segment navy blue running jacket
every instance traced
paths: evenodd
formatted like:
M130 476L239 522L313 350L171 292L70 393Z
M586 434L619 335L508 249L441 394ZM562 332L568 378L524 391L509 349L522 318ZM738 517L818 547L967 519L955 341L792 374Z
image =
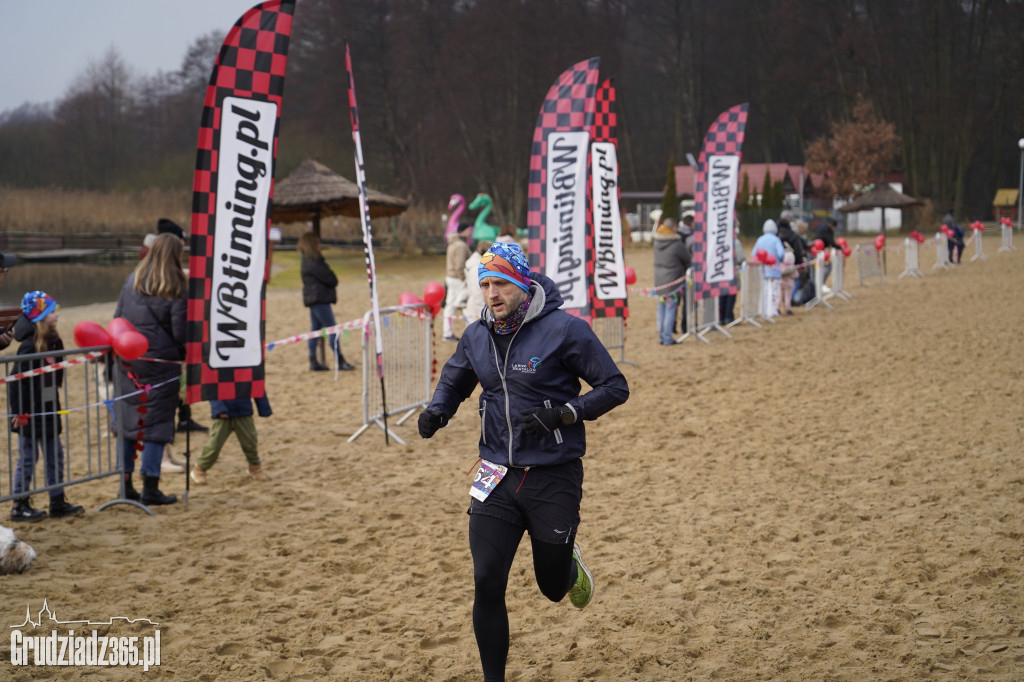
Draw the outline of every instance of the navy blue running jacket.
M541 274L533 274L531 284L533 298L523 324L513 336L506 355L502 356L494 341L491 326L494 316L485 308L480 320L467 326L453 355L445 364L428 409L435 410L451 418L480 383L482 388L478 408L481 420L479 447L480 457L493 463L518 467L559 464L584 456L586 449L584 420L594 420L627 400L629 389L625 378L586 321L558 309L563 301L553 281ZM521 412L539 406L554 407L567 403L576 411L577 423L561 427L539 439L523 432ZM581 396L581 378L592 388Z

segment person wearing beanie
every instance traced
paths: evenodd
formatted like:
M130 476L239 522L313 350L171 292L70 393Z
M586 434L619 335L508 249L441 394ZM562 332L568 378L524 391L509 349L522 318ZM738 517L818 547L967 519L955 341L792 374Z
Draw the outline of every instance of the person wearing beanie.
M10 430L18 434L18 462L15 469L12 494L14 498L10 518L14 522L40 521L48 512L33 508L28 496L39 451L43 451L45 463L45 482L47 486L57 486L62 482L65 469L64 452L61 440L62 422L58 414L61 409L59 396L64 377L62 369L8 382L8 411L14 415L10 423ZM15 339L19 341L18 356L55 352L42 358L14 361L13 374L19 374L57 363L62 359L56 352L62 351L64 346L57 329L59 307L55 300L44 292L39 290L25 293L21 305L21 314L15 324ZM83 513L84 508L67 502L63 487L49 489L49 516L57 518Z
M495 242L482 257L476 273L486 305L480 320L468 324L451 358L444 365L430 404L418 417L418 431L422 438L430 438L453 418L460 405L481 387L477 409L481 419L476 480L472 486L469 513L469 543L474 566L475 592L472 619L485 679L504 679L509 645L509 624L505 596L509 573L522 536L529 530L535 577L541 592L551 601L560 602L567 593L574 607L585 608L595 593L593 576L584 563L576 539L580 521L585 443L584 421L592 421L624 402L630 394L626 380L587 322L560 309L563 301L556 284L544 274L532 272L520 245ZM581 379L592 388L581 396Z
M761 264L763 279L760 313L768 318L778 315L781 271L780 266L785 256L785 249L782 242L778 236L778 227L774 220L768 218L763 225L763 233L754 244L752 260L760 260L759 252L763 252L766 256L770 256L773 262Z

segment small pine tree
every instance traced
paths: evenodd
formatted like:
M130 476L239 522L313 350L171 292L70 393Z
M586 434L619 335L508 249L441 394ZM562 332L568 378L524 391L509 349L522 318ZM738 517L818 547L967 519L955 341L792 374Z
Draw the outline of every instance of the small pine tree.
M744 211L750 208L750 199L749 176L744 172L742 179L739 195L737 198L736 207L737 211Z
M661 206L662 214L662 220L672 218L678 222L680 215L680 204L677 194L677 188L675 174L674 154L669 160L665 189Z

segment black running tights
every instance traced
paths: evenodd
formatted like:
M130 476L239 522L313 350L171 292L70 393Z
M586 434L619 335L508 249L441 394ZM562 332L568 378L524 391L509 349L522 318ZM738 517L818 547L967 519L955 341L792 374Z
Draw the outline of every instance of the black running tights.
M471 514L469 525L470 548L474 564L475 595L473 609L473 624L482 664L485 682L504 680L506 662L509 646L509 626L505 598L508 576L524 529L497 518L479 514ZM567 544L551 544L531 539L535 576L541 592L551 601L559 602L576 581L575 563L572 559L573 541L571 536Z

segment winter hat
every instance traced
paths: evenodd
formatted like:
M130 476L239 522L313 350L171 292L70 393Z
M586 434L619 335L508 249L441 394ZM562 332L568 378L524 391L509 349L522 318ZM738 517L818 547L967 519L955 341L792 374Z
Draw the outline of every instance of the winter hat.
M793 213L789 210L783 210L780 215L780 221L789 222L793 221Z
M530 289L530 271L527 258L518 244L514 243L495 242L482 257L478 270L478 281L491 276L503 278L513 283L528 293Z
M59 306L54 299L41 290L25 293L20 308L28 320L34 324L42 320L51 313L59 309Z
M764 223L763 228L763 233L778 234L778 229L777 225L775 221L771 219L767 219Z
M175 222L166 218L159 218L157 229L158 234L169 233L183 240L187 237L186 236L183 228Z

